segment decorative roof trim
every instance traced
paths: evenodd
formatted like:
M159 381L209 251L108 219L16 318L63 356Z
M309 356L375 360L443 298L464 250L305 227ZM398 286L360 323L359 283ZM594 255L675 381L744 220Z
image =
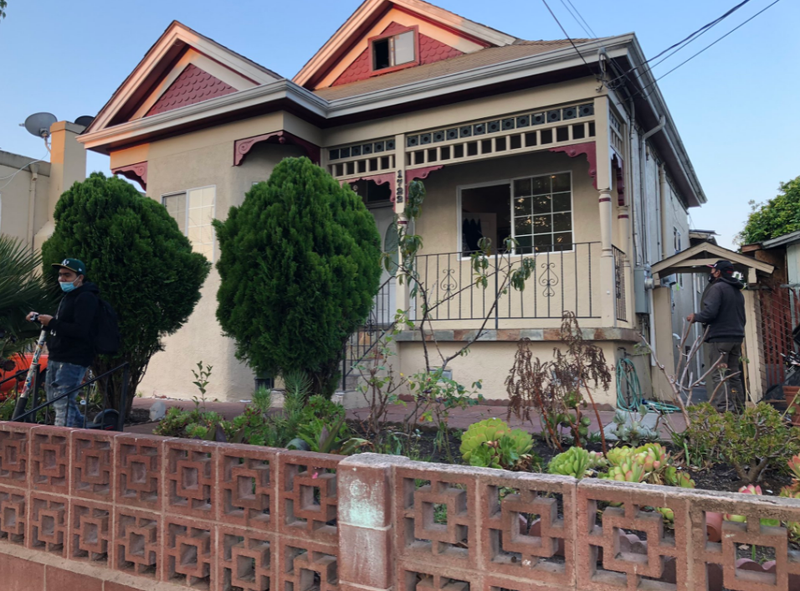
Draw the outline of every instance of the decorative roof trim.
M283 130L234 141L234 151L233 166L240 166L245 157L252 149L256 145L260 143L267 142L272 139L276 139L277 143L298 145L304 149L309 157L315 164L319 164L320 160L320 148L316 145L290 133Z
M139 183L146 192L147 181L148 163L149 162L145 161L129 165L115 168L111 170L112 174L118 174L124 177Z
M303 86L309 83L313 77L331 65L337 59L342 48L348 46L354 37L361 33L363 28L367 26L370 20L394 5L399 9L416 13L455 32L463 34L493 46L505 46L516 42L516 38L462 17L420 0L366 0L305 65L292 80L297 84Z
M262 85L281 79L278 75L262 67L206 37L201 35L177 21L173 21L136 67L115 92L84 133L92 133L105 129L119 112L127 106L144 84L161 70L165 70L171 66L174 58L187 46L191 47L229 69L249 80L255 85Z

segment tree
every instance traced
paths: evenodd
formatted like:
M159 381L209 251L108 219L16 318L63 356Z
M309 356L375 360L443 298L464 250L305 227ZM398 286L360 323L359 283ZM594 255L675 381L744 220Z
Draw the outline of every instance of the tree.
M133 398L151 357L163 348L161 338L177 331L187 320L200 298L200 289L212 267L203 255L193 252L190 242L161 204L140 194L131 184L115 177L107 178L102 173L93 173L86 181L75 184L61 196L54 213L55 229L53 236L43 244L42 253L45 275L55 282L58 276L50 265L70 256L86 263L88 279L99 286L101 297L110 303L118 315L122 345L120 353L112 358L99 356L91 367L98 376L126 361L130 364L126 414L130 411ZM119 410L123 376L118 372L107 385L106 392L111 407Z
M19 351L34 337L39 333L40 327L24 319L27 313L33 310L44 312L52 311L54 298L48 290L43 278L38 272L42 258L20 240L4 235L0 235L0 361Z
M751 202L753 208L748 217L744 230L740 233L739 238L741 244L757 243L800 230L800 176L788 182L780 184L780 194L766 203L758 206Z
M1 21L4 17L5 19L6 14L5 10L7 6L7 0L0 0L0 19Z
M314 392L330 396L335 387L343 347L347 339L368 316L380 281L380 240L373 218L361 200L347 185L342 186L323 170L305 158L286 158L276 167L267 182L257 184L248 192L242 205L231 208L227 221L214 221L221 253L217 266L221 279L218 301L217 317L225 333L236 341L236 356L250 365L256 372L282 376L294 371L305 371L312 379Z

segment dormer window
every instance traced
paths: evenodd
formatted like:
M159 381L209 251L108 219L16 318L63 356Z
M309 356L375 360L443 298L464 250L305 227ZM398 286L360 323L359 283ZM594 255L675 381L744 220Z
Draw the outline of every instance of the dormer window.
M371 39L373 73L382 73L391 70L418 64L418 54L417 31L415 27L389 36Z

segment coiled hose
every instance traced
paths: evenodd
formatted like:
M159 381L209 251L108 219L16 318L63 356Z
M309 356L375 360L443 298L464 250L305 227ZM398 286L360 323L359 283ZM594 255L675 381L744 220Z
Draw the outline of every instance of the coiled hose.
M660 413L669 414L680 410L677 406L655 401L642 399L642 391L637 372L635 367L630 359L623 357L616 364L617 409L630 412L638 411L639 407L643 405L649 410Z

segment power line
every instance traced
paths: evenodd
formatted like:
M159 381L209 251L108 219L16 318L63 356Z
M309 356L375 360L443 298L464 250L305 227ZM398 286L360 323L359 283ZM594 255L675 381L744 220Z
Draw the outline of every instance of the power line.
M573 12L564 0L560 0L565 9L568 11L580 28L582 28L587 37L594 37L587 28L578 18Z
M743 0L739 3L714 20L704 25L686 37L666 48L652 57L644 61L642 66L660 57L671 50L677 49L663 59L666 59L718 24L748 3L751 0ZM625 77L639 66L634 66L629 69L607 83L609 85ZM636 81L643 75L643 71L636 76ZM653 66L657 65L665 60L662 60Z
M594 76L596 75L587 62L581 53L556 16L548 4L546 0L542 0L544 4L550 13L561 29L563 33L577 53L587 68L592 74Z
M654 86L657 82L703 53L734 32L742 27L779 2L781 0L774 0L773 2L741 23L730 31L702 49L685 60L664 74L655 79L655 80L643 88L637 94L641 95L649 88ZM653 93L651 92L646 95L643 95L645 99Z
M567 0L568 4L572 7L580 19L586 26L590 32L593 38L599 38L595 33L592 28L576 7L573 4L571 0Z

